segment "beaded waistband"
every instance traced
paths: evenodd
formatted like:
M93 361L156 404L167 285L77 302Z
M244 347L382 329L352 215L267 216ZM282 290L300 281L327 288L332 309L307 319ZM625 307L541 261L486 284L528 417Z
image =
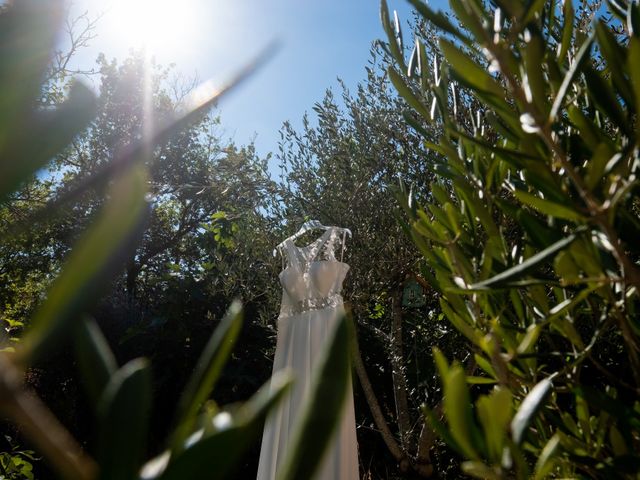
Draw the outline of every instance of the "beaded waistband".
M296 315L310 311L333 307L343 304L343 297L339 294L334 294L323 298L309 298L287 305L283 305L281 309L280 316L285 317Z

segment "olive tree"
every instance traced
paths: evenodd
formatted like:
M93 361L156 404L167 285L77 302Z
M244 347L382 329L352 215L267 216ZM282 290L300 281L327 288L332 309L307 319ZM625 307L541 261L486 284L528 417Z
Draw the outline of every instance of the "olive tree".
M466 337L468 346L451 364L437 348L434 354L444 391L443 410L423 406L430 424L463 459L462 471L478 478L541 478L546 477L625 478L636 473L639 431L640 345L637 308L640 269L638 265L638 110L640 106L639 31L640 8L636 1L610 1L604 14L599 4L582 3L576 12L574 2L525 2L450 0L453 16L437 12L419 0L410 0L421 17L439 31L439 50L428 55L418 31L412 60L407 61L399 47L393 23L383 18L396 64L388 69L395 86L413 109L406 116L435 157L428 158L439 177L430 187L432 197L420 203L403 201L409 233L429 265L429 280L440 295L440 305L448 321ZM481 108L466 111L457 100L468 96L476 99ZM424 126L438 123L443 132L436 136Z

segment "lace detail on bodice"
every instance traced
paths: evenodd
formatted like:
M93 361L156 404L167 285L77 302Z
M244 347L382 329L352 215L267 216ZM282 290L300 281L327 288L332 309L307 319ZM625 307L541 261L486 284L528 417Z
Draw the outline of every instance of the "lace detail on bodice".
M335 254L335 244L341 241L340 233L341 229L331 227L315 241L305 247L298 247L290 240L285 242L284 252L288 265L280 274L280 280L284 290L281 312L281 316L290 316L313 310L334 307L342 303L341 291L344 279L349 269L348 265L336 259Z
M314 310L318 310L326 308L336 308L341 305L343 305L343 297L339 294L333 294L324 298L309 298L298 301L291 304L283 304L281 308L281 317L285 317L297 315Z

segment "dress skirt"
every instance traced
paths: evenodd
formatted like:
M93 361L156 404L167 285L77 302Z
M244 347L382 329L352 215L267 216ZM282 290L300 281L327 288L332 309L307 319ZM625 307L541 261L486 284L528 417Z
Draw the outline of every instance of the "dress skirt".
M293 448L289 443L294 424L301 414L301 408L309 393L312 374L316 369L320 354L338 319L344 312L343 304L331 307L303 312L295 315L281 316L278 320L278 334L273 373L288 368L293 369L294 379L293 387L267 419L263 435L257 480L275 480L277 470L281 465L286 452ZM322 461L313 480L355 480L359 478L355 424L355 417L351 382L349 382L347 396L343 404L342 412L335 412L342 417L325 452Z

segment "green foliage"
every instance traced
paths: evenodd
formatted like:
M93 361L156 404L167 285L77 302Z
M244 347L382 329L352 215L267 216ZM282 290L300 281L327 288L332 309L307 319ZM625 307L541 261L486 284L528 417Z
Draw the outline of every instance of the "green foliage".
M406 189L400 195L412 239L423 255L445 316L467 339L471 355L465 367L436 356L444 391L444 426L435 411L425 409L431 426L466 459L461 466L464 473L479 478L636 478L640 440L637 397L640 390L640 300L638 168L640 164L638 45L638 2L625 0L608 2L612 14L598 15L598 4L585 2L574 12L574 1L480 2L473 0L451 0L449 5L460 23L417 0L411 2L424 22L439 31L439 41L416 29L416 47L432 56L440 67L429 71L424 61L418 78L410 68L407 76L390 66L388 75L413 111L405 115L436 156L428 161L440 178L431 185L432 196L416 207ZM494 388L480 384L472 374L477 370ZM440 136L426 127L435 123L442 128ZM389 45L398 40L388 30Z
M34 451L20 448L12 438L5 434L4 438L10 447L10 451L6 451L0 452L0 478L8 480L34 480L33 466L33 462L38 460Z
M192 126L201 125L208 109L219 100L221 93L199 92L199 101L177 113L169 107L153 128L149 128L150 115L129 114L153 91L134 91L136 83L118 82L121 75L136 73L136 58L119 70L103 61L104 82L100 100L80 84L70 87L67 100L56 106L40 107L38 100L61 15L61 3L25 0L0 9L0 151L0 199L3 209L3 249L16 253L15 242L31 238L29 230L60 213L81 212L83 232L76 232L55 268L49 269L50 285L37 306L15 351L0 353L0 408L62 477L72 479L180 479L209 477L228 478L247 448L251 446L270 411L286 391L292 380L285 375L277 376L246 403L221 410L209 398L232 351L241 328L242 308L235 302L204 349L178 404L175 423L164 442L165 452L146 463L153 396L151 362L139 357L119 366L99 326L86 315L122 273L123 265L132 265L160 254L140 247L154 222L171 230L174 208L195 227L177 233L175 241L194 231L211 212L215 196L208 196L209 203L192 201L201 186L181 184L191 195L162 189L172 182L161 177L168 171L156 168L159 162L183 160L180 153L196 153L196 158L184 163L184 177L200 178L208 165L198 148L187 149L185 145L196 144L202 133ZM21 371L63 349L71 339L75 339L75 356L94 409L97 437L95 459L85 452L44 403L23 388ZM335 422L334 416L318 415L322 406L339 405L349 380L347 325L343 318L326 350L315 380L316 394L309 397L299 431L299 444L291 448L293 469L311 475L317 465L317 454L326 446ZM66 170L64 188L25 216L11 214L15 196L43 183L30 180L53 159L60 164L71 158L78 158L77 169ZM0 453L0 465L6 478L32 478L30 450ZM86 149L71 153L67 145L73 140L90 144ZM231 165L246 157L230 147L227 160ZM154 213L148 198L163 198L165 207ZM22 327L18 320L4 316L9 328ZM249 67L223 93L252 72ZM214 223L227 219L225 215L214 215ZM240 172L238 179L251 176L254 172ZM324 431L314 428L320 417ZM92 119L92 129L82 133ZM94 118L98 103L100 115Z

